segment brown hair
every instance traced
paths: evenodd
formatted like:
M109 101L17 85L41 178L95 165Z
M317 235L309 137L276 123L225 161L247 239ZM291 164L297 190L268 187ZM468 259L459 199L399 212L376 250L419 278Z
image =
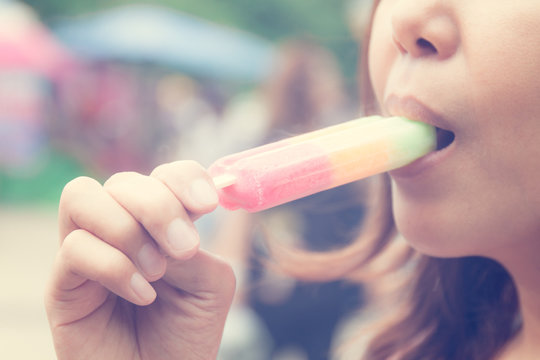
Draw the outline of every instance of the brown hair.
M342 108L345 104L345 91L341 73L336 59L331 52L314 40L308 37L291 37L279 44L277 56L273 71L265 87L265 92L269 105L271 126L292 133L300 133L308 131L320 126L321 116L330 108Z
M359 280L366 284L377 301L377 320L367 328L370 339L361 359L370 360L424 360L481 360L492 359L520 327L517 294L510 276L502 266L493 260L481 257L449 258L435 258L417 253L398 237L392 215L389 178L385 175L373 179L369 214L364 223L363 229L357 241L346 248L323 254L310 254L297 251L293 256L290 250L276 249L278 258L285 259L284 269L297 276L313 280L330 280L341 277ZM376 112L376 105L369 77L367 57L370 34L368 29L362 48L360 76L360 91L365 113L370 114ZM389 287L398 279L402 279L399 288ZM371 22L378 2L374 1Z

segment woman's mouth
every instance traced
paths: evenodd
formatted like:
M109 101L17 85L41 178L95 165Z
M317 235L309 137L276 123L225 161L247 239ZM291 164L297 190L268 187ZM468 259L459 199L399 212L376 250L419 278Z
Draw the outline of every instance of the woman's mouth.
M436 130L436 145L434 151L422 157L403 167L390 171L390 175L394 178L415 178L431 169L438 167L449 158L456 148L456 132L448 130L452 125L444 116L425 105L416 98L411 96L403 96L391 95L386 98L384 108L388 114L405 117L430 124L434 126Z
M430 124L436 127L437 142L436 151L439 151L444 149L453 143L455 139L455 135L452 131L439 127L439 125L445 126L446 122L442 116L436 112L435 112L412 96L405 96L389 95L384 103L387 114L398 116L403 116Z
M448 130L445 130L437 127L436 130L437 142L436 151L439 151L447 147L454 141L455 137L454 133Z
M435 167L446 160L443 160L448 157L453 151L455 142L455 133L451 131L437 127L436 128L436 147L432 152L422 157L403 167L390 171L391 176L396 179L414 178L427 170Z

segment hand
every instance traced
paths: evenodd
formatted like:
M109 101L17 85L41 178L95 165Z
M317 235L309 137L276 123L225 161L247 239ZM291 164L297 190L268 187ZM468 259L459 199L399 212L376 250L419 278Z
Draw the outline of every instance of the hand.
M192 222L203 214L213 211L217 205L217 194L212 182L205 170L194 162L177 162L159 166L148 177L135 173L119 173L114 175L102 186L93 179L81 177L70 182L65 188L60 199L59 218L61 245L45 297L46 307L58 359L215 359L219 346L226 316L234 294L235 280L231 267L216 256L199 249L199 237Z

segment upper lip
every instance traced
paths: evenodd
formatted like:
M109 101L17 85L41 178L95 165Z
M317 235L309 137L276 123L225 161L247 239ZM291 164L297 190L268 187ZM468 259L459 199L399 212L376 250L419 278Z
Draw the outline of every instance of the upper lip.
M391 116L403 116L413 120L423 122L434 126L437 130L437 143L436 150L442 150L455 141L455 134L443 116L439 113L430 108L413 96L401 96L393 95L386 98L385 104L385 109Z
M448 131L452 131L450 126L442 115L429 107L413 96L409 95L405 96L391 95L384 100L384 108L389 115L394 116L403 116L413 120L423 122Z

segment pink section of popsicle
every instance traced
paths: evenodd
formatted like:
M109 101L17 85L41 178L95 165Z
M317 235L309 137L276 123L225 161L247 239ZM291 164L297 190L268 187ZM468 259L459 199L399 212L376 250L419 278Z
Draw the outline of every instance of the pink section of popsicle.
M251 150L224 158L213 165L209 170L211 175L217 175L225 173L233 175L237 179L233 185L219 189L220 202L223 207L233 210L240 208L253 212L279 205L292 199L302 197L319 191L331 185L332 175L328 155L319 148L308 143L286 145L282 141L277 147L275 143L265 147L263 151L266 156L256 156L261 149ZM267 156L270 150L272 156Z

